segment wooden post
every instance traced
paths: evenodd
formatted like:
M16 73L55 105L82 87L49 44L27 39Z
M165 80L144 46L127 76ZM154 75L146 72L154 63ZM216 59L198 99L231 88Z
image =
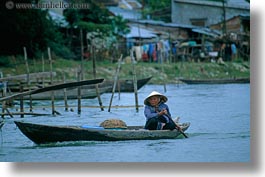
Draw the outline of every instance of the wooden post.
M23 96L20 96L20 110L21 114L20 117L23 118L24 116L24 107L23 100ZM23 84L24 83L20 82L20 92L23 92Z
M92 58L93 66L93 76L95 80L96 78L96 66L95 55L94 44L92 39L92 44L91 44L93 56ZM98 100L101 110L102 111L104 111L104 109L100 95L100 90L99 92L98 84L96 84L95 87Z
M3 101L2 104L2 113L1 117L4 118L5 112L6 111L8 115L12 118L13 118L12 112L11 114L10 112L7 108L6 103L6 101ZM2 83L5 85L3 85L3 89L2 96L5 97L6 96L7 88L7 82L6 81ZM11 101L13 100L8 100Z
M6 105L6 101L3 101L2 104L2 118L4 118L4 116ZM4 85L3 88L2 96L5 97L6 95L6 89L7 91L6 86L6 82L3 82Z
M53 73L52 75L53 70L52 65L52 61L50 47L48 47L48 55L50 67L50 81L52 86L53 82ZM51 97L52 111L52 115L55 115L55 111L54 98L54 91L51 91Z
M138 93L137 89L138 91L137 86L137 81L135 67L135 59L133 55L133 50L131 50L131 58L132 62L133 76L134 93L135 95L135 102L136 112L140 111L139 110L138 99L138 95L137 91Z
M171 35L170 31L168 31L169 35L168 44L169 42L169 55L170 59L169 57L169 63L172 63L173 61L173 57L172 48L171 39Z
M98 84L96 84L95 87L98 100L100 107L101 111L104 111L104 107L102 103L101 97L100 96L100 92L98 86Z
M24 53L24 58L26 67L27 75L27 87L30 89L28 90L32 89L30 87L30 74L28 62L27 58L27 54L26 47L23 47ZM31 113L33 108L32 107L32 99L31 95L29 95L30 101L30 111Z
M64 93L64 99L65 107L65 111L68 111L69 105L68 107L67 98L67 92L66 88L63 89ZM64 84L66 79L65 76L65 71L63 74L63 82Z
M80 29L80 36L81 50L81 80L85 79L84 78L84 52L83 37L83 31L84 30Z
M223 27L222 32L223 30L223 35L225 36L227 31L226 20L226 9L225 4L226 6L226 0L222 0L222 4L223 14Z
M29 67L27 58L27 54L26 47L23 47L24 54L24 58L26 67L27 75L27 82L29 85L30 80L29 75Z
M114 94L114 93L116 89L116 85L117 83L120 70L122 58L122 54L118 61L118 67L116 71L114 82L112 90L112 93L109 106L108 111L109 113L111 108L111 107Z
M162 53L162 48L160 52L161 62L161 67L162 73L166 74L164 72L164 60L163 62L164 59ZM167 91L166 86L166 82L165 81L167 80L163 79L164 91L165 93Z
M77 94L78 102L78 114L82 113L81 112L81 89L80 85L77 89L78 94L77 92L78 96ZM81 78L81 74L82 76L80 69L78 69L77 74L77 81L79 82Z
M45 70L45 64L44 59L44 55L42 53L42 72L46 71ZM44 87L45 86L44 81L44 77L42 77L42 86Z
M117 88L118 92L118 97L120 101L121 90L120 88L121 86L121 84L119 80L118 81L118 90Z
M17 65L18 65L16 59L16 57L14 56L12 56L12 61L14 64L16 72L17 70L18 72L18 68Z

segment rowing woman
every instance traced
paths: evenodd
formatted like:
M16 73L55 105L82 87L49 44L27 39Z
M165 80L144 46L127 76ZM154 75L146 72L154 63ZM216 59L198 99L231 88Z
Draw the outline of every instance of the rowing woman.
M168 100L167 97L158 92L154 91L150 93L144 101L145 106L144 113L146 120L145 129L152 130L172 130L178 128L171 118L171 113L170 113L168 105L164 103Z

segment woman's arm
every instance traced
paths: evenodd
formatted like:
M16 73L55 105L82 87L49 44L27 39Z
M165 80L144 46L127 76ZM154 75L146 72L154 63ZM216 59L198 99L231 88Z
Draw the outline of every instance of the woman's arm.
M154 112L151 110L152 108L148 106L145 106L144 114L147 119L153 118L157 118L158 117L158 113L156 112Z
M167 113L171 118L171 114L169 110L169 108L166 104Z

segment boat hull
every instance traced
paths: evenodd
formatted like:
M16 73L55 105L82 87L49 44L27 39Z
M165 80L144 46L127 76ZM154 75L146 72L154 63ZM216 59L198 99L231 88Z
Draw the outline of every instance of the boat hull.
M24 135L26 136L35 143L38 144L57 142L72 141L113 141L136 140L145 140L168 139L173 139L178 137L181 133L176 130L171 131L169 130L151 130L153 131L143 129L143 127L128 127L128 129L119 130L107 129L85 128L80 127L76 126L54 126L44 125L38 124L26 123L15 121L15 123ZM187 130L190 125L191 124L187 123L182 127L183 131Z
M78 99L78 93L77 88L73 88L75 89L67 89L66 93L62 90L57 90L53 91L54 99L57 100L62 100L66 97L63 95L66 94L68 100L69 99ZM44 92L32 95L30 95L24 96L24 99L41 100L51 100L52 91L48 91L50 92ZM81 98L86 99L92 99L97 97L97 93L95 88L90 88L92 89L81 89ZM99 89L99 94L101 94L106 93L109 88L110 87L102 87L100 88Z
M248 78L238 78L234 79L202 79L204 80L197 79L199 80L193 79L178 79L181 81L187 84L223 84L240 83L250 83L250 79Z
M133 80L118 80L116 87L115 92L134 92L134 87ZM113 88L112 88L114 84L114 81L109 81L107 80L102 83L98 84L99 89L100 88L102 87L106 87L110 88L105 92L111 93ZM141 79L138 79L137 82L137 90L138 90L148 83L151 79L152 77L153 76ZM93 86L84 86L81 88L90 88Z

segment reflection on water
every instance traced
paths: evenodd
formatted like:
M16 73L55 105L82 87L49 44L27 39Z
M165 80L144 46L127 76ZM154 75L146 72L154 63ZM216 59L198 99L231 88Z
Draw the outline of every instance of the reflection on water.
M113 107L110 112L107 111L111 94L102 94L101 98L104 106L106 106L104 112L99 109L97 99L87 100L82 100L82 110L80 115L77 114L77 100L71 100L67 102L73 110L73 112L64 110L64 101L55 101L56 109L62 115L52 116L26 116L22 119L18 117L5 119L5 124L2 129L2 144L0 150L0 161L7 161L50 162L154 162L246 162L250 160L250 84L226 84L222 85L167 85L167 92L164 93L164 86L158 85L145 85L138 93L140 108L138 113L134 106L135 102L133 93L127 93L115 94L112 103ZM40 123L54 125L87 125L96 126L106 119L117 118L124 120L129 125L144 125L145 119L143 112L143 101L149 93L154 90L165 94L169 99L167 103L170 108L171 114L175 117L179 116L181 122L191 122L191 126L187 131L188 139L183 138L170 140L142 140L138 141L102 142L93 141L89 142L67 142L36 145L28 139L15 127L14 120L22 120L26 122ZM51 101L34 101L33 112L44 113L51 113ZM12 111L19 109L19 105L15 105L15 107Z

